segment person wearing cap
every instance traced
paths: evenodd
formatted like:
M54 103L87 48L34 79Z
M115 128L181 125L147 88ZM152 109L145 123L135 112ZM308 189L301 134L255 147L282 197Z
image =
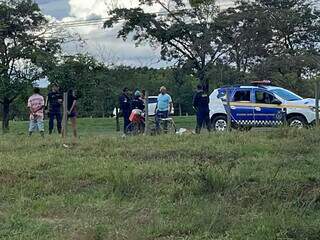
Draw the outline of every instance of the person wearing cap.
M131 104L132 109L138 109L142 111L144 111L145 107L145 104L143 100L142 99L142 93L138 90L134 93L134 97L132 101L132 106Z
M202 85L197 85L197 90L194 96L193 101L193 107L196 111L196 118L197 122L196 131L197 134L200 134L202 128L206 123L206 126L209 132L211 132L210 114L209 107L209 98L208 94L204 92L203 87Z
M123 89L123 93L122 94L119 98L120 109L121 109L123 115L124 123L124 134L128 133L127 132L127 128L130 123L130 122L129 118L132 110L131 101L129 94L129 90L127 87Z
M156 122L156 126L158 130L160 127L160 119L168 118L168 117L172 110L173 106L173 104L171 96L168 93L167 95L167 91L166 87L162 86L160 89L160 93L157 100L156 114L155 118Z

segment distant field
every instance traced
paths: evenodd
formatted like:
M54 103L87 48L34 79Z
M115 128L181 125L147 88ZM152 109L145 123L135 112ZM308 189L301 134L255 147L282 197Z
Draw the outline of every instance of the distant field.
M69 149L63 149L59 136L47 137L43 141L38 135L28 139L25 133L26 123L12 123L12 134L0 135L0 239L11 240L100 240L104 239L117 240L244 240L318 240L320 235L320 147L320 130L305 130L277 129L267 132L234 132L226 134L142 137L122 138L118 134L114 135L114 121L99 119L88 120L82 119L80 123L81 138L78 145ZM194 118L177 118L178 125L182 127L194 127Z

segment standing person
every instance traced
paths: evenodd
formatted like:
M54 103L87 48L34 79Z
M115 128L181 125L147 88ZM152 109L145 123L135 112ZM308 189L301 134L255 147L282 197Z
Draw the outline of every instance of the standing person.
M127 128L130 123L130 122L129 118L132 110L131 104L131 100L129 94L129 90L127 87L123 89L123 92L119 99L120 107L120 108L122 112L124 121L124 134L128 133L127 132Z
M74 90L69 90L68 93L68 114L69 119L71 119L71 123L73 132L73 143L76 144L77 140L77 119L78 115L77 106L77 98L76 91Z
M155 118L156 122L156 128L159 129L160 127L160 119L168 118L168 117L171 112L173 108L173 104L171 96L168 93L167 95L167 91L166 87L162 86L160 89L160 93L157 100L156 114Z
M44 137L44 108L45 104L44 97L40 95L40 89L38 88L34 88L33 93L33 94L28 100L28 106L30 113L29 133L30 137L34 131L38 130L39 131L42 137Z
M54 127L54 121L56 117L57 123L57 129L59 134L61 134L62 124L61 125L62 120L61 107L63 101L63 97L59 90L59 89L58 85L54 84L52 86L52 91L48 94L46 107L49 108L49 134L52 134Z
M209 98L208 94L204 92L203 87L202 85L197 85L197 90L194 96L193 101L193 106L196 111L197 120L196 133L200 134L202 128L206 123L206 126L209 132L211 132L210 114L209 107Z

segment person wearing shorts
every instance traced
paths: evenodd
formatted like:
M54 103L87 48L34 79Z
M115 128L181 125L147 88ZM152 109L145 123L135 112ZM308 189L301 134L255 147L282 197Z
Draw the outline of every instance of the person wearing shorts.
M71 119L71 123L73 131L73 142L76 143L77 139L77 118L78 114L77 107L77 100L76 91L74 90L69 90L68 95L68 118Z
M35 131L39 131L42 137L44 137L44 108L45 104L44 97L40 95L40 89L38 88L34 88L33 94L28 100L28 106L30 113L29 133L30 137Z

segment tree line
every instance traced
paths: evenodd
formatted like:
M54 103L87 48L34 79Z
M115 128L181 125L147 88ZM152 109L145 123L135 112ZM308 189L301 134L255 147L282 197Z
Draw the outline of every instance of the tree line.
M164 69L136 68L125 66L109 66L88 55L79 55L68 56L63 53L61 46L67 39L56 34L48 38L47 31L48 21L41 12L38 5L31 0L6 0L0 2L0 97L2 125L3 129L8 129L10 119L15 115L27 115L24 111L25 100L32 86L37 80L45 78L60 85L63 89L76 88L80 94L80 107L84 116L108 116L117 102L117 98L123 87L146 89L157 95L158 86L167 85L175 100L176 108L185 113L191 113L191 99L195 85L201 83L207 91L222 85L238 83L242 84L258 79L268 79L279 85L290 89L304 96L314 95L312 84L319 75L320 67L319 53L320 47L320 9L312 0L271 0L237 1L234 7L226 9L220 9L214 0L171 0L169 5L166 0L139 0L138 8L117 8L105 14L111 17L104 24L105 28L119 28L118 37L124 40L132 38L136 45L147 44L161 49L161 59L172 63L171 67ZM151 13L144 10L149 5L157 5L162 7L163 13Z

